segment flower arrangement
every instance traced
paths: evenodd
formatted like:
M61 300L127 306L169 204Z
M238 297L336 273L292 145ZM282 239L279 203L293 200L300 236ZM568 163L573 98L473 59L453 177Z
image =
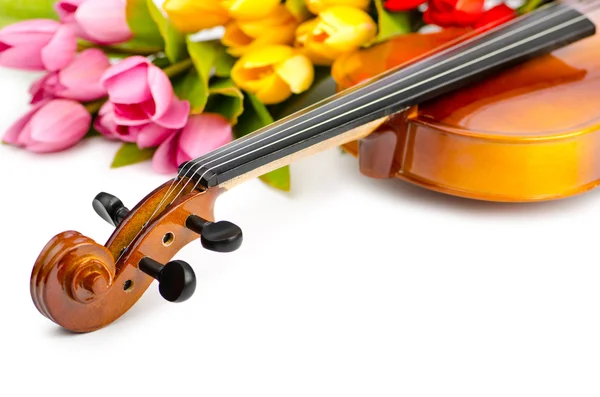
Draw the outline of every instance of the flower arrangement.
M0 62L1 66L45 73L31 87L31 110L14 123L4 135L3 142L39 153L55 152L70 148L86 137L97 136L123 142L113 161L114 168L152 159L153 169L162 173L174 173L180 163L200 156L272 122L279 117L276 106L312 89L317 78L330 76L332 64L343 55L434 25L437 29L456 26L475 28L505 21L538 5L540 1L530 0L518 11L503 3L492 6L481 0L208 0L0 0ZM284 190L290 189L289 170L284 168L261 177L266 183Z

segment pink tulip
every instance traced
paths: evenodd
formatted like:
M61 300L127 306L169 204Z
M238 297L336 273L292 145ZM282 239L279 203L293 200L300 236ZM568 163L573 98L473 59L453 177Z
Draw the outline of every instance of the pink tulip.
M110 63L106 55L100 49L88 49L77 56L74 61L63 69L57 72L51 72L33 84L30 90L32 97L32 104L49 99L60 98L71 99L84 102L87 102L99 99L107 95L106 89L100 84L100 80L104 72L110 67Z
M169 77L159 68L143 57L135 56L123 60L106 71L101 81L108 92L109 98L113 105L117 124L128 126L138 126L153 123L168 129L178 129L184 127L189 117L190 106L189 102L180 100L174 93Z
M12 125L4 136L4 142L10 144L26 148L28 150L39 153L44 153L60 151L73 146L81 140L88 132L91 121L91 116L84 106L77 102L69 100L58 99L35 105L33 109Z
M29 70L43 70L56 71L68 65L74 58L77 48L76 36L72 28L52 20L34 19L10 25L0 30L0 66Z
M63 23L72 25L77 32L79 36L85 39L106 45L120 43L128 40L132 38L132 33L128 25L126 15L126 0L62 0L55 3L55 8Z
M145 148L156 147L160 145L168 138L177 132L177 130L167 129L158 125L153 123L137 126L125 126L117 124L113 106L109 101L100 110L94 124L94 128L108 139L119 140L127 142L136 143L141 148Z
M153 168L156 172L163 173L173 173L177 171L179 165L187 161L195 159L232 141L233 137L231 126L225 118L217 114L210 114L207 113L190 117L188 123L180 132L169 137L158 149L153 158Z

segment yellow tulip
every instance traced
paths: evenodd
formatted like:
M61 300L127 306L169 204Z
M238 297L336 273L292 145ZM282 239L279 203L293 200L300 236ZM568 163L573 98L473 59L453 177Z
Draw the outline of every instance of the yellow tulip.
M328 8L333 6L344 5L364 10L368 10L370 5L370 0L306 0L306 5L309 10L314 14L318 14Z
M225 33L221 41L224 45L228 47L228 52L232 55L238 57L243 55L258 48L278 44L293 44L295 36L295 31L299 23L284 5L279 5L274 12L265 18L249 21L231 21L226 27Z
M231 75L234 82L241 88L257 96L260 101L266 104L275 104L283 101L290 97L293 93L297 94L306 91L312 84L314 80L314 69L312 64L306 56L299 54L291 47L282 45L273 45L257 49L245 55L237 61L232 70Z
M377 31L377 25L367 13L359 9L347 6L333 6L320 13L318 17L299 26L296 32L296 46L302 48L303 52L316 64L329 65L338 57L346 53L355 51L362 46L371 42L375 38Z
M231 17L235 19L244 20L249 20L258 19L266 17L274 11L280 4L280 0L222 0L222 4L227 8Z
M169 18L176 28L185 33L194 33L204 29L210 28L223 25L229 20L229 15L227 10L223 5L221 0L205 0L201 1L195 0L166 0L163 7Z

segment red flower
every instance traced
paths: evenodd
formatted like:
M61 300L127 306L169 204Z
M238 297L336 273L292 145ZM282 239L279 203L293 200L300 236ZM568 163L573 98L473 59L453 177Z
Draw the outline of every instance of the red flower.
M384 7L389 11L395 12L406 11L414 9L423 4L427 0L388 0L384 2Z
M483 13L484 0L429 0L429 7L423 16L425 22L429 24L435 24L444 27L459 26L471 26L483 17Z
M484 28L486 30L502 24L516 17L517 15L516 11L511 8L505 4L500 5L496 6L485 12L482 16L473 26L475 29Z

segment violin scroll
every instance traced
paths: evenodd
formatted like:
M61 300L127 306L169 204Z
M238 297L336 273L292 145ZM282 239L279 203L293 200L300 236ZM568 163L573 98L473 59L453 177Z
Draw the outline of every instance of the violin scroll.
M80 304L89 304L96 300L107 292L113 284L116 271L115 262L108 250L91 239L73 231L68 231L55 236L46 246L36 262L32 276L31 290L34 303L41 312L52 320L53 318L47 304L48 294L52 294L56 288L60 288L70 299ZM47 282L52 279L57 282Z
M173 261L173 257L185 246L201 237L201 233L189 229L186 221L193 216L204 219L207 225L213 224L214 203L222 190L215 188L201 191L194 189L194 185L175 180L168 182L151 193L134 208L126 213L125 207L116 197L105 194L98 195L93 204L96 211L116 225L115 231L104 246L77 232L69 231L57 235L46 245L35 264L31 278L31 293L34 304L42 314L63 327L74 332L89 332L102 328L118 319L136 303L156 278L159 282L159 291L168 301L181 302L192 296L196 285L196 277L191 267L183 261Z

